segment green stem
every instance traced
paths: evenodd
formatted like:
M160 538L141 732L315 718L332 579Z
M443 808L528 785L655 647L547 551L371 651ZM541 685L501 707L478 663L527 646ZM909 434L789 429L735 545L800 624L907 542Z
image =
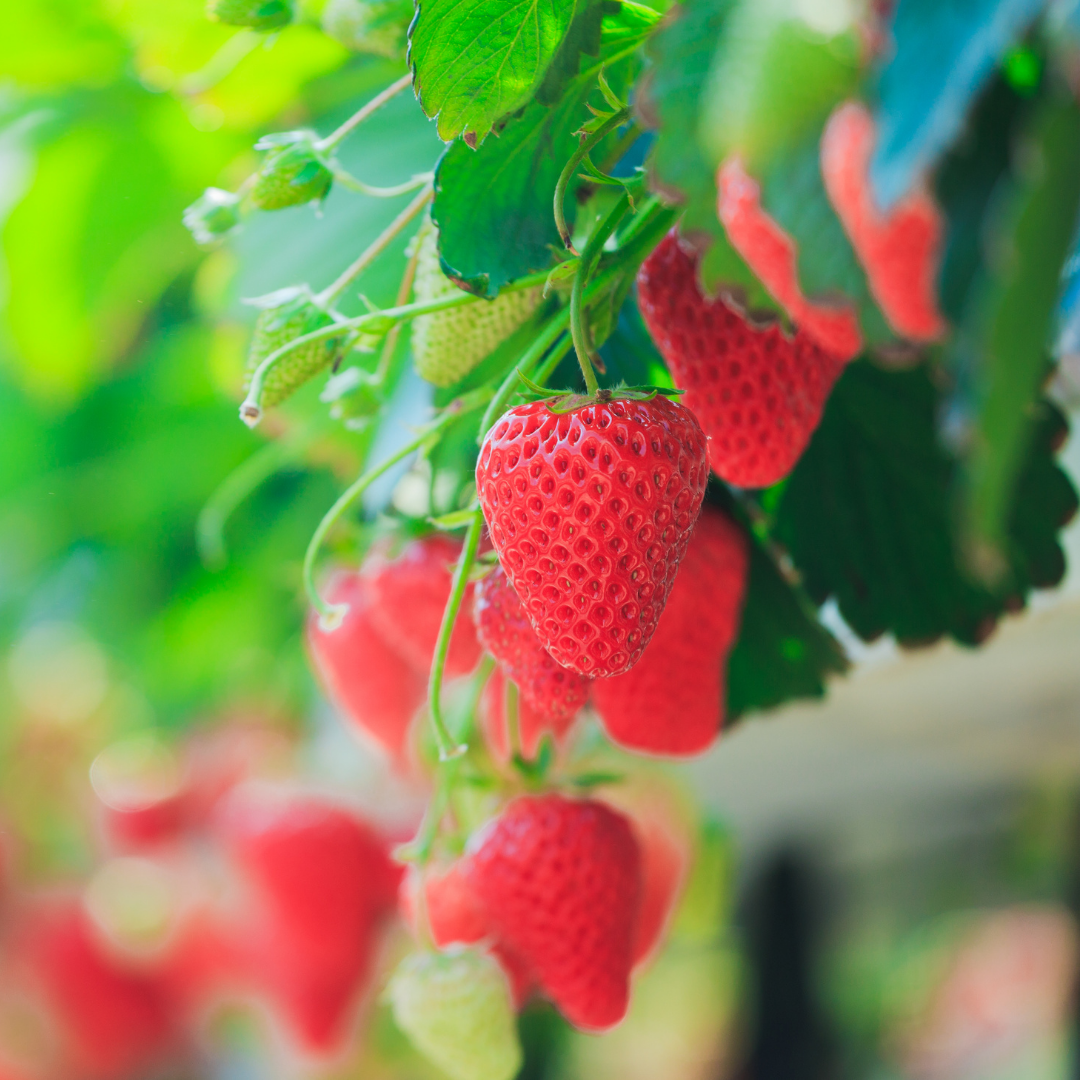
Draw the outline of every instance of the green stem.
M422 241L425 230L430 227L430 223L426 220L422 222L414 241L415 249L407 262L395 300L395 306L399 308L407 304L414 283L419 261ZM400 321L392 327L385 338L376 370L376 381L380 387L384 384L390 370L401 329Z
M418 174L409 180L394 186L385 187L369 185L355 177L340 167L335 167L333 171L334 179L343 186L358 193L375 198L392 198L415 190L431 182L434 175L430 173Z
M629 209L630 201L628 195L624 193L609 213L592 232L581 257L573 283L570 302L570 327L576 352L586 386L586 392L591 396L595 396L599 389L591 358L592 353L588 330L584 317L584 297L586 284L605 243Z
M261 447L225 478L201 510L196 523L196 545L201 560L207 568L220 569L228 561L224 536L224 526L228 519L242 501L290 460L300 455L313 438L315 432L309 427L301 429L289 438L270 442Z
M244 29L239 31L229 38L201 69L182 78L179 82L177 88L182 95L197 95L210 90L235 70L237 66L266 39L263 34L251 29Z
M572 242L571 235L565 215L565 201L568 185L579 165L597 144L611 131L624 123L630 114L629 108L624 108L612 116L594 132L582 140L578 148L568 161L559 177L554 196L554 216L560 236L568 250L577 254Z
M303 583L311 604L320 617L320 625L328 631L337 627L348 610L347 604L329 604L319 595L314 578L317 557L327 534L353 502L363 494L371 484L395 465L434 440L449 423L464 413L487 404L491 391L486 387L457 398L430 424L416 437L388 458L364 472L342 493L319 523L308 544L303 563Z
M461 290L452 295L367 313L350 319L342 319L330 325L293 339L263 359L252 375L247 394L240 407L240 418L250 427L255 427L262 418L261 396L266 377L276 364L294 350L311 342L342 335L346 332L388 333L398 323L424 315L479 302L484 298ZM543 271L504 285L502 292L510 292L545 284L549 272Z
M327 307L331 305L350 283L371 265L374 261L419 213L423 211L433 195L433 186L427 182L423 189L341 275L315 298L320 306Z
M467 745L456 743L447 729L442 715L441 693L446 660L453 630L463 601L471 570L476 556L483 527L483 517L481 509L477 506L470 521L461 553L454 573L450 597L444 612L430 673L428 689L428 701L432 725L441 761L445 762L461 756L467 751Z
M397 80L373 98L336 129L317 144L317 150L328 151L335 147L355 128L412 83L411 71Z

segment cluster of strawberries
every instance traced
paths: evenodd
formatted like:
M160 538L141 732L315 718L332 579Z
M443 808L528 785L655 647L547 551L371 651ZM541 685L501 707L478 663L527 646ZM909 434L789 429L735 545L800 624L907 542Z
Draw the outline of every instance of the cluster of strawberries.
M0 1050L0 1075L9 1080L67 1078L126 1080L198 1060L201 1033L220 1004L249 1003L267 1017L283 1048L299 1058L328 1055L344 1045L357 1004L368 986L383 935L396 908L401 869L390 857L390 840L337 800L250 777L282 753L282 740L261 727L231 727L190 744L182 755L148 751L140 741L105 750L93 767L105 858L84 887L43 893L10 889L4 898L0 1004L10 1022L13 1005L25 1030L13 1049L6 1035Z

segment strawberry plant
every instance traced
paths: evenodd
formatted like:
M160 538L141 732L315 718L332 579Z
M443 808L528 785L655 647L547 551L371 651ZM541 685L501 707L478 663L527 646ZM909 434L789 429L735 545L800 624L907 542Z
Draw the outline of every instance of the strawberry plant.
M331 800L217 787L200 816L177 795L162 823L145 806L109 806L112 832L138 850L197 842L218 852L247 908L208 918L205 941L229 937L228 978L264 1003L301 1054L332 1057L374 994L420 1053L460 1080L511 1080L522 1064L516 1013L538 998L583 1031L607 1031L628 1013L634 967L661 947L686 878L690 844L639 791L636 756L695 757L752 713L823 693L850 663L821 612L830 601L855 636L917 646L946 635L971 646L1065 572L1060 536L1078 502L1055 458L1068 424L1045 390L1062 343L1075 352L1080 149L1076 35L1063 4L983 0L955 19L935 0L875 4L738 0L555 0L542 8L494 0L215 0L187 21L126 4L97 17L99 48L67 85L25 82L11 106L38 164L5 227L11 285L9 337L25 361L13 378L60 403L86 396L95 468L61 461L54 477L77 519L67 541L107 539L117 548L93 608L123 649L152 623L154 648L126 657L147 699L171 718L251 697L310 711L312 684L426 807L401 829L381 831ZM151 1067L183 1026L166 974L115 971L74 916L41 938L39 966L84 1068L111 1075ZM126 430L155 479L135 496L113 440ZM34 425L0 397L0 427L29 455ZM101 987L99 1015L70 1004L70 979ZM63 224L82 200L95 207L75 236ZM198 511L197 548L175 539ZM103 1035L130 1013L128 1044ZM102 475L102 495L82 493L83 478ZM154 1010L129 1004L145 982ZM395 906L411 942L391 937ZM108 760L93 774L107 803ZM148 349L167 370L138 365Z

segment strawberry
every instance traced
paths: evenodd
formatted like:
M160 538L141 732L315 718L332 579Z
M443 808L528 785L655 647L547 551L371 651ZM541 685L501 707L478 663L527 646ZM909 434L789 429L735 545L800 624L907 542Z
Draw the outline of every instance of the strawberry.
M477 898L465 871L466 863L460 860L443 867L428 866L423 873L426 915L432 939L437 947L444 948L456 944L473 944L489 940L492 954L502 966L510 982L515 1005L520 1008L527 999L532 988L533 979L526 963L503 944L492 940L493 930L486 912ZM400 899L403 914L415 930L417 901L421 875L413 869L404 879Z
M557 413L543 400L514 407L501 417L485 438L475 472L479 498L497 555L542 644L558 664L585 676L612 676L626 671L638 660L654 632L701 505L708 474L706 440L691 410L661 396L651 400L601 399Z
M385 547L375 549L366 560L362 571L368 592L371 622L387 643L416 669L426 675L432 663L443 616L452 589L452 571L460 553L460 545L444 535L435 534L408 543L396 557L391 557ZM450 676L464 675L474 668L482 653L472 622L467 616L457 620L447 656L446 673ZM471 602L472 585L466 591L466 605Z
M219 241L234 231L240 225L240 195L222 189L209 187L202 196L183 211L182 222L191 233L195 242L201 246L209 246Z
M738 526L719 510L706 506L694 532L654 638L639 663L629 673L596 682L592 701L611 740L628 749L675 756L696 755L708 747L720 732L724 714L726 658L737 637L747 578L748 554L746 538Z
M308 647L326 693L345 716L363 733L376 741L394 758L400 759L404 753L411 722L427 696L424 678L387 644L372 622L368 592L364 578L358 573L339 573L327 585L326 596L331 603L348 604L348 611L339 626L331 630L323 629L314 612L309 618L307 628Z
M456 949L445 952L422 952L407 957L393 975L388 991L396 1022L418 1048L454 1080L513 1080L523 1061L506 977L493 957L478 949Z
M246 878L252 895L237 933L247 945L249 975L274 999L305 1048L317 1052L331 1051L341 1040L351 1007L369 972L378 926L394 908L400 875L389 857L386 845L370 828L343 809L324 799L294 795L277 795L240 788L229 797L217 818L217 830Z
M628 819L602 803L550 795L521 797L511 802L497 819L479 835L465 871L501 942L522 958L535 975L538 984L571 1022L586 1030L601 1031L619 1022L627 1011L635 929L642 884L640 852Z
M256 173L250 195L251 203L261 210L276 210L312 202L321 202L326 198L333 181L333 173L316 146L317 137L313 131L299 131L274 133L263 137L255 144L255 149L268 151Z
M760 186L749 176L738 158L731 158L722 164L718 173L718 214L732 245L791 318L797 327L824 351L847 362L862 349L862 338L857 317L850 303L832 304L810 302L802 293L797 274L797 250L794 240L760 207Z
M294 9L293 0L208 0L206 11L209 19L229 25L249 27L261 31L275 30L288 25L294 17Z
M426 380L440 387L448 387L462 379L531 316L541 300L542 287L504 292L492 300L483 300L416 318L412 324L412 348L416 370ZM459 287L443 273L439 262L437 233L432 227L421 239L414 290L416 301L430 301L460 294Z
M308 286L289 287L249 302L261 309L256 320L248 353L246 372L248 381L260 363L275 351L304 335L331 325L333 316L316 304ZM340 338L316 339L288 352L269 371L263 384L259 407L264 408L274 406L287 398L298 388L334 362L342 348Z
M108 840L116 847L130 849L143 848L176 840L190 822L191 777L180 757L172 748L156 737L143 734L114 743L102 750L91 764L89 779L103 811L102 822Z
M494 757L506 764L511 760L511 741L506 720L506 694L507 682L500 670L496 669L487 682L482 697L481 722L487 748ZM534 759L538 754L542 737L547 733L559 744L563 742L574 725L578 713L569 713L554 717L538 712L518 693L518 732L521 753L527 758Z
M81 904L66 901L34 910L15 936L18 953L41 989L62 1030L70 1059L66 1075L105 1080L136 1075L150 1075L162 1062L177 1039L164 988L153 972L122 962L108 952Z
M498 566L476 584L473 612L480 644L497 660L504 675L517 683L524 703L543 719L565 726L587 702L591 680L556 663L540 641L527 616L517 593L510 584L502 567Z
M801 328L791 339L775 324L758 329L721 300L709 301L698 290L696 260L671 232L643 263L637 278L639 304L644 319L677 384L686 388L685 403L698 417L709 437L709 465L723 480L743 488L767 487L786 476L797 462L819 422L828 396L846 361L821 349Z
M354 52L384 56L391 59L401 59L405 52L408 26L414 11L412 0L329 0L321 16L322 29L329 36Z
M886 214L876 207L869 179L869 167L875 139L875 123L864 105L849 102L838 107L828 122L820 144L821 168L828 196L867 274L869 289L894 330L915 342L929 342L941 337L946 327L937 305L936 278L941 253L944 227L940 212L931 195L925 190L912 191Z

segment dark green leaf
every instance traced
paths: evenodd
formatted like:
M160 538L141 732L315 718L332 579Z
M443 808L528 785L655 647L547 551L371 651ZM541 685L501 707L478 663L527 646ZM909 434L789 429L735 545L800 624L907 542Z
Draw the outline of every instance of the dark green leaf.
M727 722L731 723L744 713L772 708L794 698L824 696L826 677L844 672L848 665L841 647L821 623L800 590L784 578L772 557L758 541L752 539L748 587L739 636L728 662Z
M634 52L645 39L657 19L652 11L627 4L617 16L605 17L600 58L573 80L559 104L551 108L535 103L505 125L497 138L489 139L475 152L459 141L448 147L436 172L436 192L432 215L440 230L440 253L445 271L477 294L493 297L504 284L552 264L552 249L561 247L553 216L553 195L561 169L579 145L575 133L589 115L585 103L592 97L602 102L596 79L602 64L613 87L618 91L628 86L638 67Z
M776 537L786 544L812 599L820 604L833 595L846 622L866 641L890 631L906 645L930 642L947 633L965 644L983 641L1003 611L1021 601L1031 587L1054 584L1065 566L1055 534L1076 504L1070 485L1053 462L1048 449L1061 418L1048 411L1044 431L1027 465L1024 502L1017 506L1008 546L1012 581L996 592L977 584L960 572L953 535L953 488L956 466L937 441L935 422L940 397L925 367L890 373L861 360L851 364L833 391L821 425L781 494L775 525Z

